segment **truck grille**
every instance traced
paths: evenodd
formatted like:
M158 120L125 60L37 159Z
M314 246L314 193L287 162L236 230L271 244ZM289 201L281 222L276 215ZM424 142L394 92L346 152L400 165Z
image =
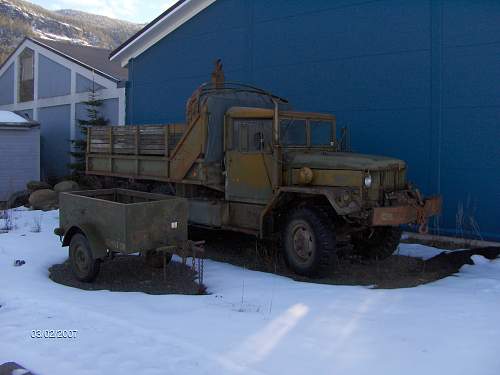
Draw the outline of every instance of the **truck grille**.
M395 190L404 186L405 182L405 169L400 171L396 169L389 169L391 170L378 171L378 176L379 186L385 190Z
M386 169L388 170L374 171L371 172L373 182L371 187L368 191L368 196L370 200L379 200L383 197L383 193L398 190L403 189L406 183L406 169Z

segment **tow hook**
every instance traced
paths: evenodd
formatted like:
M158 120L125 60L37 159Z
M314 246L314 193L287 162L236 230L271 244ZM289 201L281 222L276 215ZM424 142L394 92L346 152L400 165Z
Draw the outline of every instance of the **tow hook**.
M427 234L428 232L428 221L425 216L425 211L423 207L418 207L417 210L417 222L419 225L418 232L421 234Z

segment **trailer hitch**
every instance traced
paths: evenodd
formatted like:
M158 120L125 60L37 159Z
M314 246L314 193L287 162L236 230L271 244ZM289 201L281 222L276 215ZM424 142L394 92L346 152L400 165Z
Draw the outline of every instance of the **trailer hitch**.
M184 243L182 251L183 252L182 257L184 266L186 263L187 257L191 257L192 262L191 267L193 271L198 273L198 281L200 293L202 290L203 287L204 289L203 282L204 266L205 250L204 246L206 241L195 241L189 240Z
M198 273L198 283L200 292L202 292L204 287L203 282L204 265L205 251L204 247L205 241L196 241L188 240L183 242L181 246L176 246L174 245L161 247L156 249L157 252L163 253L164 257L163 266L164 281L166 278L166 253L173 255L175 254L181 257L183 266L187 266L187 259L191 257L191 267L193 271Z

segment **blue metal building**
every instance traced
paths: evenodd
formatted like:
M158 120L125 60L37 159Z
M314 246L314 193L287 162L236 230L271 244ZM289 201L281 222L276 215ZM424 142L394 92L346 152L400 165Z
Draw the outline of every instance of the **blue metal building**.
M111 57L130 69L127 91L127 124L140 124L183 121L186 100L201 82L207 81L215 60L220 57L224 62L226 79L260 86L290 100L295 109L308 111L335 113L339 126L350 126L354 151L391 155L409 162L409 177L427 194L440 193L444 198L444 213L433 229L441 234L500 240L500 57L500 1L429 1L237 0L185 0L179 2L112 53Z

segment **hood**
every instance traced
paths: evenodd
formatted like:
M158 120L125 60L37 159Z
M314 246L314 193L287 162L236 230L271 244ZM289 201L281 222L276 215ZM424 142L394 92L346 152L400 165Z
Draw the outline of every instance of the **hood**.
M402 169L406 167L406 163L399 159L382 156L353 153L334 152L307 150L285 151L284 154L287 166L299 168L305 166L310 168L323 169L364 170L385 170L395 168Z

